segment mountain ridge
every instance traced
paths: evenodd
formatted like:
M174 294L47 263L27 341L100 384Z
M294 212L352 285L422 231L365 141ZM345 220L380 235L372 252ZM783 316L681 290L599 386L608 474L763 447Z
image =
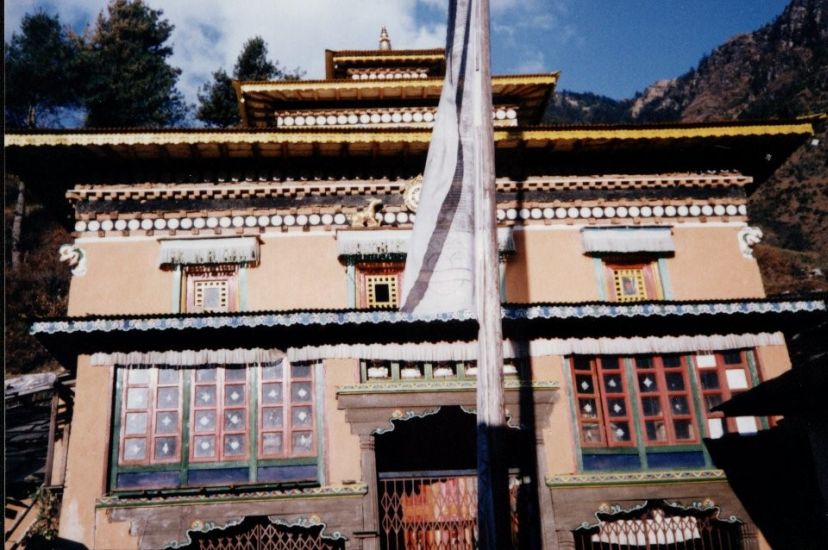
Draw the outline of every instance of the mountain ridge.
M753 32L735 35L701 59L695 68L675 78L658 80L631 98L618 100L590 93L560 91L548 106L543 119L545 123L626 123L740 121L770 119L789 119L828 112L828 0L792 0L775 20ZM828 123L814 116L815 136L802 146L749 197L750 222L763 230L766 241L755 250L769 294L828 289L828 195Z

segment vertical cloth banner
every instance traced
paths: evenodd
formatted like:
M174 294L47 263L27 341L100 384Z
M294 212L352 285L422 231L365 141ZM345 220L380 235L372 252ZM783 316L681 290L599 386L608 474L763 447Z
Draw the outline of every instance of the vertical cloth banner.
M474 158L472 98L473 87L469 85L474 68L470 48L471 17L470 0L450 0L446 47L446 73L426 162L421 193L404 272L401 312L433 314L475 310L474 291L474 241L474 172L470 166Z

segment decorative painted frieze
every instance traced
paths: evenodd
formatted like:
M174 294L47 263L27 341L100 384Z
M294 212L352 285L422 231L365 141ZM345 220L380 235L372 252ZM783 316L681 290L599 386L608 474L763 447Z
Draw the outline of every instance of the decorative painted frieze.
M332 211L319 213L309 208L304 212L294 213L282 211L216 216L192 214L179 217L161 213L134 215L128 214L123 217L111 218L101 216L94 219L79 219L73 227L77 234L94 233L101 237L121 235L150 235L165 231L174 236L185 231L197 236L203 232L217 234L245 234L250 230L261 233L268 229L315 228L330 230L347 227L407 227L414 223L417 214L398 208L380 208L379 200L375 199L364 209L353 212ZM690 220L704 222L741 220L747 215L746 204L705 202L701 204L694 203L686 204L627 204L581 205L510 208L497 208L497 219L501 226L528 225L535 223L578 223L597 224L613 221L632 223L642 220L656 224Z

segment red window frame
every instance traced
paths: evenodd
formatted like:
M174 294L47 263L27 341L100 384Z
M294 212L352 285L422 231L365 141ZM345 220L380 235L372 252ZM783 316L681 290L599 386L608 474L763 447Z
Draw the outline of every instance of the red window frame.
M182 407L182 375L178 369L130 368L124 371L122 402L120 416L119 465L141 465L174 463L181 461ZM143 457L134 459L127 458L127 446L133 441L137 443L142 440L144 449ZM129 416L144 415L144 431L131 431L128 424ZM143 390L145 397L144 405L130 403L131 390L136 391L134 395ZM171 443L174 447L174 452L167 456L157 456L160 449ZM168 423L172 417L173 428L169 428Z
M637 443L623 358L616 356L607 356L593 357L576 355L571 358L571 366L580 440L583 447L635 447ZM598 437L593 436L597 429Z
M185 293L184 298L184 311L191 313L216 312L233 312L238 311L239 298L238 293L238 264L217 264L213 265L205 264L203 265L186 265L183 272ZM225 308L205 308L196 304L196 291L199 284L204 282L218 282L227 284L227 303Z
M747 357L750 350L742 349L716 352L709 354L697 354L695 361L695 369L705 416L705 429L708 437L712 437L710 429L710 420L719 419L723 434L730 433L738 433L737 420L731 417L727 418L720 412L711 412L710 409L718 404L728 400L752 387L752 378ZM732 389L727 376L727 371L742 371L747 387ZM699 365L698 355L711 355L715 357L715 366L705 367Z
M374 308L378 307L391 309L399 307L402 289L402 277L404 268L404 264L399 262L374 262L372 263L361 263L357 264L357 285L358 307L363 308ZM396 287L396 299L388 302L387 304L379 305L374 301L370 300L370 295L369 288L372 284L371 279L378 276L381 277L391 277L393 283Z
M248 461L250 453L249 381L248 370L245 366L238 368L206 368L195 369L192 374L192 393L190 407L191 420L190 439L190 461L196 463ZM211 445L212 455L201 454L207 452ZM239 445L235 448L231 446L235 442ZM212 416L212 427L208 422ZM226 450L225 445L230 446L230 451Z
M634 373L638 392L638 409L640 414L642 434L645 444L649 446L691 444L699 442L699 437L691 389L689 384L688 367L685 356L679 355L647 355L633 357Z
M282 362L278 364L263 366L261 380L259 386L258 426L259 432L258 459L297 458L315 456L317 452L316 408L314 396L314 368L312 364ZM274 441L279 441L278 449L273 448Z
M618 302L631 302L649 300L659 300L663 299L662 287L655 262L647 260L607 259L605 262L606 284L607 296L613 297L612 300ZM644 291L641 295L633 297L626 297L618 293L616 286L616 274L624 270L640 271L644 287Z

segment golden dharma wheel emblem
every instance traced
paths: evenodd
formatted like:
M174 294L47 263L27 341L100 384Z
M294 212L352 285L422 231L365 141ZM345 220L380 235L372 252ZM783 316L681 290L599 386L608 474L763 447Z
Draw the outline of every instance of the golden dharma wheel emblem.
M403 198L405 206L412 212L416 213L419 203L423 179L423 175L421 174L416 177L407 183L403 192Z

